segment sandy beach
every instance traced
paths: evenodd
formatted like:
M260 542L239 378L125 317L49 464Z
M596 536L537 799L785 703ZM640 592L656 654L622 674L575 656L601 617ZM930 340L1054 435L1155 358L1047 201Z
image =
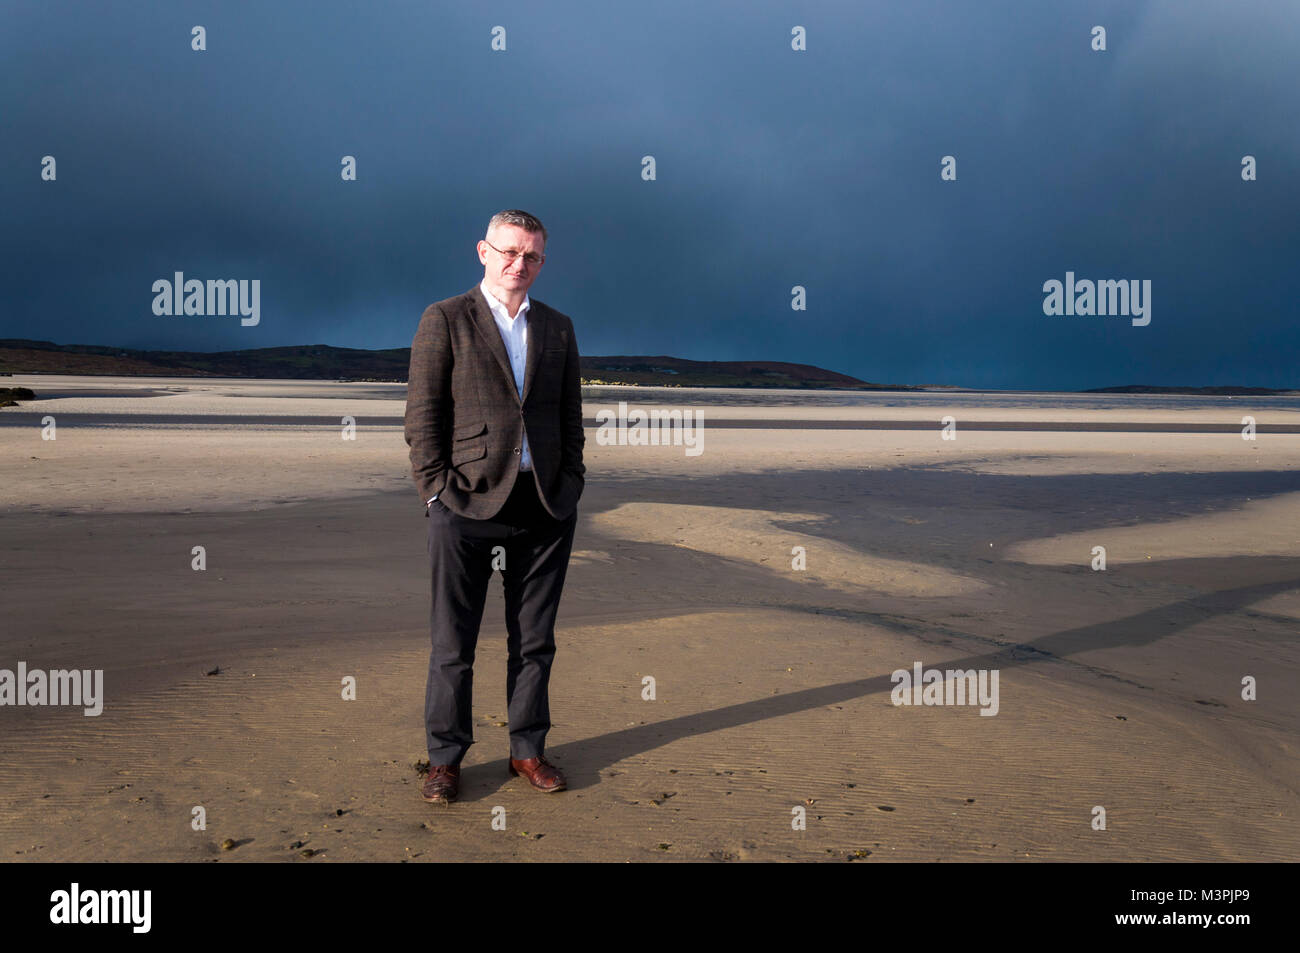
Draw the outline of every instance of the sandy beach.
M0 554L4 599L0 668L103 670L103 713L88 718L79 706L0 706L0 857L10 861L461 861L478 860L1291 861L1300 843L1300 400L1027 399L1005 406L956 392L878 398L864 405L718 392L603 388L585 397L587 481L557 631L548 755L568 773L570 791L542 796L506 773L504 601L492 583L475 666L475 735L456 804L431 807L419 795L429 583L425 520L401 435L404 384L13 376L4 385L32 387L39 400L0 410ZM704 409L703 453L688 456L681 446L600 445L595 417L621 400L639 407ZM997 671L996 714L972 704L896 704L894 671L923 669ZM1256 439L1241 438L1243 415L1255 417ZM942 417L955 418L955 439L942 439Z

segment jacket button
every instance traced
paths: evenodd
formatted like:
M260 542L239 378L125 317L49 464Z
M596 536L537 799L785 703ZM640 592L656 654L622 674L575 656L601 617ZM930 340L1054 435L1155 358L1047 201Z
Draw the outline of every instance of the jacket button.
M521 453L520 448L514 448L513 453L517 454Z

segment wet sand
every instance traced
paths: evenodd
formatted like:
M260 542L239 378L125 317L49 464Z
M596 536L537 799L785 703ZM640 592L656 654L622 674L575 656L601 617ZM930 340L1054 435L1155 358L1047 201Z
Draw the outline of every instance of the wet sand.
M702 455L677 447L601 446L587 430L588 481L558 626L548 753L569 775L569 792L542 796L506 774L503 604L497 582L490 592L476 666L476 733L456 804L435 808L418 797L429 587L424 520L400 434L401 386L325 384L90 379L94 392L0 411L57 418L57 440L41 441L39 423L0 425L0 559L8 624L0 631L0 667L104 669L106 701L98 718L69 707L0 707L0 857L10 860L859 860L1291 860L1297 847L1300 583L1300 413L1259 409L1257 440L1240 439L1241 398L1228 410L963 407L963 394L936 395L932 407L836 407L708 406ZM894 705L892 671L922 666L999 672L997 716L969 706ZM80 380L14 377L11 384L72 394ZM714 420L780 421L780 426L708 429ZM1161 432L1089 429L1118 423L1159 424ZM941 440L938 417L957 417L957 440ZM965 427L980 420L1024 424L1020 430ZM106 398L114 385L163 393ZM206 548L207 571L191 570L193 546ZM603 387L584 416L614 405ZM356 441L339 437L346 415L358 421ZM343 677L357 679L356 701L341 699ZM1258 679L1257 700L1241 698L1245 676ZM193 807L205 808L207 830L191 829ZM917 429L866 428L861 422L894 421ZM655 678L656 700L641 699L644 676ZM1091 569L1096 546L1106 547L1106 570ZM506 808L506 831L491 828L496 806ZM1105 807L1106 830L1093 830L1095 807ZM790 826L802 806L807 830Z

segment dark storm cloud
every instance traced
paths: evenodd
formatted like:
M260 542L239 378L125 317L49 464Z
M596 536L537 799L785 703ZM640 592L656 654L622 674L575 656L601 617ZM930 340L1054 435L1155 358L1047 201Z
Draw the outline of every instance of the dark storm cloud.
M2 11L3 337L204 350L310 343L373 348L407 346L424 305L470 288L483 274L472 249L494 210L519 206L540 216L551 232L547 263L532 294L574 317L583 352L804 361L876 381L1065 389L1131 382L1300 386L1300 338L1291 291L1298 241L1300 149L1296 112L1298 4L977 2L875 4L660 3L644 7L563 3L7 3ZM151 283L178 270L188 277L261 279L262 322L248 329L232 318L153 316ZM1125 318L1043 316L1041 284L1070 270L1083 277L1152 280L1152 324L1134 329ZM1240 181L1241 155L1258 156L1260 181ZM957 156L958 181L939 181L940 156ZM808 28L808 53L789 50L792 25ZM357 156L359 181L339 180L341 156ZM809 311L790 311L790 288L807 286ZM1108 52L1088 49L1094 24L1108 28ZM39 160L57 158L58 183L40 182ZM640 180L640 157L656 156L658 182ZM207 27L207 52L190 51L192 25ZM490 51L490 30L505 25L509 51Z

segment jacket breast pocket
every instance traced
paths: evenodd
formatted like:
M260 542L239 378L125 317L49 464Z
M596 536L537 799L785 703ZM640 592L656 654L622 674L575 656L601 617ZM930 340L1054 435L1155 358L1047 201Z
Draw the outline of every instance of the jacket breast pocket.
M543 349L538 373L549 381L559 381L562 377L568 354L567 350L563 348L553 348L549 346ZM552 403L558 391L550 385L531 392L536 396L529 399L539 399L543 403Z

